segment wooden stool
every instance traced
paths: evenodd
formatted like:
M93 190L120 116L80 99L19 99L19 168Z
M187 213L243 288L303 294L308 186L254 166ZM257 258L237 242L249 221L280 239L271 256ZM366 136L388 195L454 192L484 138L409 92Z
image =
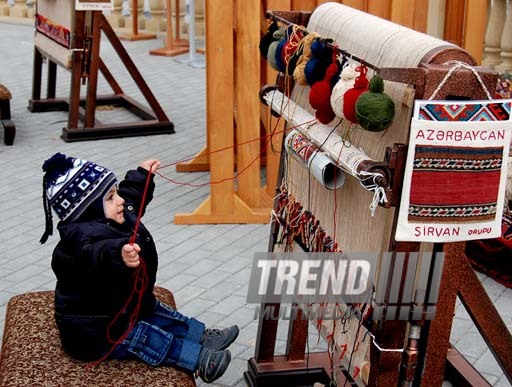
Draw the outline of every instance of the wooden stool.
M7 145L12 145L15 137L15 126L11 120L10 105L10 100L12 96L9 90L4 86L0 83L0 120L4 128L4 143Z
M7 305L5 325L0 361L0 386L5 387L47 386L58 387L123 386L121 387L196 386L194 377L190 373L170 367L152 367L142 362L134 361L108 360L86 370L85 363L73 359L62 350L53 314L54 308L54 291L42 291L22 294L12 297ZM174 298L171 292L163 288L155 287L155 295L164 302L175 307Z

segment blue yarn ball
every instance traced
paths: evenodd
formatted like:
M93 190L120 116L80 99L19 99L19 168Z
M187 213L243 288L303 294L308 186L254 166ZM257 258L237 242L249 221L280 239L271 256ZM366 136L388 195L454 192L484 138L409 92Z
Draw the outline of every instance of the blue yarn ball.
M275 61L278 71L283 72L287 71L286 70L286 65L284 61L283 54L283 48L286 42L285 38L284 40L280 40L276 48L275 55Z
M318 38L314 40L311 45L311 55L314 57L318 57L322 55L325 48L325 42L321 39Z
M305 67L304 72L307 83L311 86L315 83L324 79L327 68L330 63L323 59L315 58L311 58L308 62Z

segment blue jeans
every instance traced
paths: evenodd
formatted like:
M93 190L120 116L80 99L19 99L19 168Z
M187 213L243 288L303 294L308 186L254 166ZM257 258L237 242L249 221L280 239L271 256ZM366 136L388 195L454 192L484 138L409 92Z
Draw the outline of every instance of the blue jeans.
M176 365L191 371L196 371L200 351L202 346L199 342L205 330L205 325L194 318L188 318L169 306L158 301L153 314L137 323L124 341L115 348L110 357L116 359L129 359L138 358L151 365Z

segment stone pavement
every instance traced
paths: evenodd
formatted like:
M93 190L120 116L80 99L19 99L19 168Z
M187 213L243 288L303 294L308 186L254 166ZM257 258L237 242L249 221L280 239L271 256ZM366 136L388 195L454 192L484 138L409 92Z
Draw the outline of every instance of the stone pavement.
M10 147L0 144L0 212L1 216L0 235L0 333L3 329L6 303L13 295L29 291L54 289L54 276L50 267L51 252L57 240L54 234L44 246L38 242L44 228L44 218L41 201L41 163L57 151L97 162L110 168L120 175L146 158L159 158L163 164L170 164L193 155L205 145L205 71L187 65L170 58L149 55L149 50L163 46L161 39L124 43L138 68L175 126L176 134L68 143L60 139L61 131L67 121L67 112L30 113L26 108L31 94L33 50L33 26L10 24L4 21L0 24L0 80L12 93L12 117L17 129L14 145ZM225 375L217 381L217 386L244 386L243 373L247 367L247 360L254 354L257 326L254 316L254 306L245 303L253 253L266 251L269 232L269 225L173 225L174 213L192 212L210 193L207 184L198 188L176 185L157 177L155 198L143 220L156 239L160 255L160 266L157 283L173 291L180 311L204 321L208 326L227 326L237 322L241 329L240 336L232 347L233 361ZM452 334L453 342L495 386L505 386L509 384L483 343L468 316L459 304ZM101 48L102 58L128 95L143 103L143 99L107 41ZM512 291L484 276L480 276L508 326L512 326ZM209 173L177 174L173 165L161 171L174 180L196 184L209 183ZM120 122L130 120L124 111L115 109L110 111L99 111L98 118L107 122ZM67 97L69 93L69 74L58 68L57 97ZM280 324L277 347L280 354L285 350L286 324ZM325 349L325 344L313 332L308 343L312 351ZM100 77L99 93L110 93L109 88Z

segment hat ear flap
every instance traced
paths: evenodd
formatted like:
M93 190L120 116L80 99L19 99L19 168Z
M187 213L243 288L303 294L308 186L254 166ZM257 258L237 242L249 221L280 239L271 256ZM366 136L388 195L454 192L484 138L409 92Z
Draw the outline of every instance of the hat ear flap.
M45 230L40 240L40 244L44 244L53 233L53 225L51 208L48 197L46 192L47 180L46 174L43 178L43 206L45 214Z

